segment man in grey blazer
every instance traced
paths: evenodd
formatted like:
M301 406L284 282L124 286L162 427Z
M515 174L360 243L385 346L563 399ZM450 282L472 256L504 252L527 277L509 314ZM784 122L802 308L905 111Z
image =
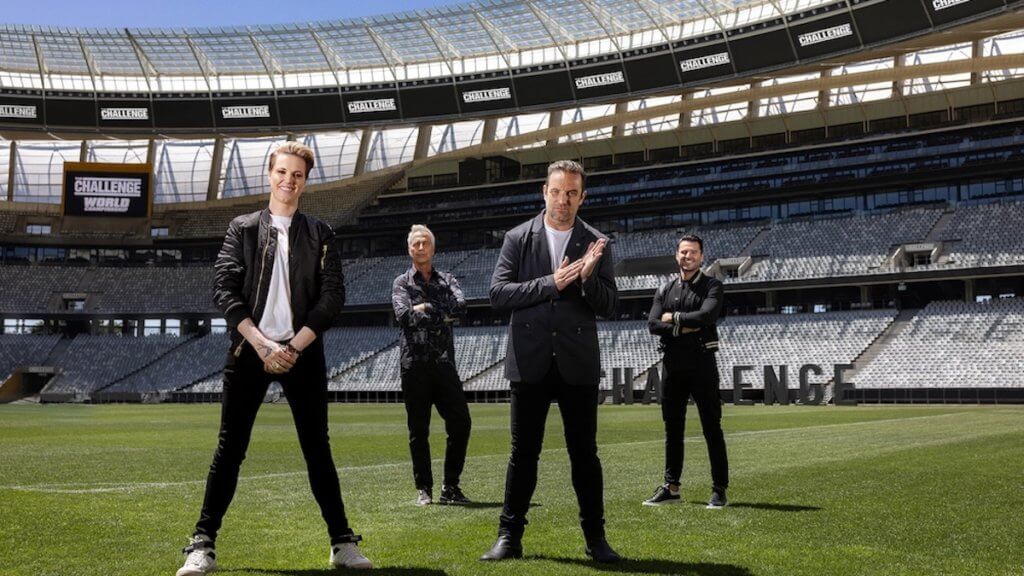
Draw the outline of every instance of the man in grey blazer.
M551 163L543 190L546 208L541 214L507 232L491 281L489 295L493 309L512 311L504 375L511 381L511 426L512 444L497 542L480 560L497 560L522 557L521 541L530 500L537 483L537 467L550 402L557 400L562 419L587 554L604 563L621 559L605 540L602 472L596 444L598 393L601 368L595 316L611 317L618 302L608 238L575 216L585 197L585 172L575 161L564 160Z

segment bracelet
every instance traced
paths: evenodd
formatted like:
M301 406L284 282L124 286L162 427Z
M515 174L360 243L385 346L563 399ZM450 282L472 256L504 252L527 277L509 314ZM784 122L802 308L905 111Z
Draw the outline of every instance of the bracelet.
M293 354L297 356L301 355L301 351L295 348L291 343L286 343L284 347L286 351Z

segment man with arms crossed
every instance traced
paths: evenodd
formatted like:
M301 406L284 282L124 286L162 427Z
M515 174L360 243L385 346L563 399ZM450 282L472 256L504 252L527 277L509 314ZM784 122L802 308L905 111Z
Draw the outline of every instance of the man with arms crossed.
M462 493L459 484L470 436L471 420L462 384L456 367L452 321L465 313L466 303L455 276L434 268L435 239L433 233L424 225L413 225L406 240L412 264L408 271L395 278L392 290L392 302L396 318L401 328L401 383L406 411L414 479L418 492L417 505L431 505L433 481L429 442L431 408L434 404L445 423L447 439L442 490L440 496L440 504L469 504L470 500Z
M650 333L660 336L664 370L663 392L661 402L665 431L665 465L664 482L643 505L661 505L682 501L679 492L683 469L685 420L688 400L691 395L697 407L710 460L712 476L712 492L707 509L721 508L727 505L728 465L725 441L721 425L722 413L717 362L715 355L718 349L717 323L722 306L724 289L720 281L702 273L700 267L703 261L703 241L695 235L686 235L677 243L676 260L680 273L656 291L649 317Z
M268 177L271 190L268 209L237 217L231 222L215 265L215 301L229 325L231 346L224 370L221 421L218 443L208 475L202 508L192 539L184 551L188 556L176 576L200 576L217 569L214 546L223 518L234 495L241 465L247 450L255 418L271 381L280 381L289 404L308 471L310 486L329 530L331 565L350 568L371 568L371 564L355 544L362 539L349 528L329 443L326 365L322 337L343 305L345 296L340 257L333 242L334 234L328 224L298 212L299 201L314 163L313 151L299 143L286 142L270 155Z
M537 481L537 470L546 419L552 399L557 401L561 413L587 554L604 563L621 559L605 539L602 471L596 443L600 359L595 316L611 317L618 301L608 238L575 216L585 197L585 174L579 163L565 160L551 163L543 192L546 208L541 214L507 232L490 285L490 304L497 310L512 310L504 375L511 381L511 453L507 470L505 494L497 541L481 559L487 561L521 557L526 516Z

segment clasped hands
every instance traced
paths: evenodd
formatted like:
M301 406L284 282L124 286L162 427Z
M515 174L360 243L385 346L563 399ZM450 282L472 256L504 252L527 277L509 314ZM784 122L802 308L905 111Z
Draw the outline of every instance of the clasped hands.
M674 317L673 313L669 312L664 312L661 317L661 321L665 323L674 323ZM680 327L679 332L680 334L684 334L693 333L699 331L699 328L684 327Z
M556 287L560 292L578 279L585 281L590 277L603 254L607 241L603 238L590 243L585 254L575 261L570 263L569 258L565 256L553 275Z
M272 341L269 341L256 347L260 357L264 363L264 371L268 373L277 375L286 373L292 369L299 358L300 352L289 344L282 345Z

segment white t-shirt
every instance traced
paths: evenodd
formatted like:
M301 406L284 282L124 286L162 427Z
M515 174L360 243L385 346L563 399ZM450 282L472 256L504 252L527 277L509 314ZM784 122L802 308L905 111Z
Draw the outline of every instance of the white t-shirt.
M289 340L294 336L292 311L290 301L289 260L289 243L288 232L292 218L271 214L272 226L277 235L277 244L272 273L262 317L259 323L259 329L267 338L277 341Z
M572 228L565 231L560 231L550 227L545 224L546 237L548 244L552 267L552 272L558 268L562 261L572 232Z

